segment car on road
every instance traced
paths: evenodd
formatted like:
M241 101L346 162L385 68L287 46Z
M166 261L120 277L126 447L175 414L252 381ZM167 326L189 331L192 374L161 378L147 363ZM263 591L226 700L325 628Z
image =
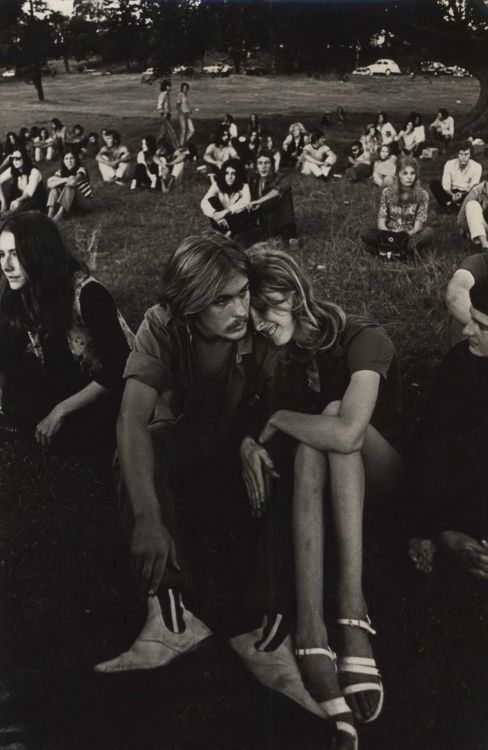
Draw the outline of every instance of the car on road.
M179 65L172 68L172 73L174 74L178 74L186 76L192 76L194 72L194 71L193 67L186 65Z
M203 67L203 73L210 74L213 78L218 76L223 77L228 77L234 71L233 66L223 62L218 62L216 63L210 64Z
M354 75L383 75L388 76L401 74L400 68L396 62L390 59L382 58L368 65L357 68L353 72Z
M16 72L15 69L8 69L2 73L2 77L5 78L12 78L16 76Z
M262 75L266 75L269 73L269 69L263 66L255 65L249 65L245 67L245 74L249 76L256 75L254 76Z

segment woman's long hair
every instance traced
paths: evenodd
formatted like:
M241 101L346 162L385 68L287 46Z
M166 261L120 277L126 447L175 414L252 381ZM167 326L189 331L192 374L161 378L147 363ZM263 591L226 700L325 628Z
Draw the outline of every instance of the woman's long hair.
M310 359L319 351L323 351L333 347L345 326L346 318L345 314L339 306L331 302L316 298L311 284L301 268L290 255L269 242L255 244L248 252L251 265L250 280L251 306L259 312L277 306L277 294L285 302L291 295L293 302L292 312L305 341L292 342L289 351L291 359L304 360Z
M182 326L190 325L195 316L203 312L218 296L233 275L238 274L249 277L249 263L246 253L232 240L216 232L206 236L190 236L184 239L174 253L170 257L164 272L160 304L169 310L175 323Z
M16 178L22 175L26 175L29 176L31 172L34 167L34 165L28 153L23 149L18 147L13 151L19 151L22 156L22 169L17 168L12 160L10 168L12 177Z
M12 290L4 280L0 294L0 313L17 328L21 329L27 327L45 331L54 330L66 330L72 321L73 290L73 276L81 267L79 263L66 249L56 223L39 211L28 211L11 216L2 227L2 232L11 232L15 239L15 246L18 259L28 278L27 283L19 290Z
M21 144L18 136L15 132L9 131L6 135L4 151L5 155L9 155L15 150L19 148Z
M420 168L418 161L411 156L402 155L397 158L396 169L396 178L390 189L392 193L393 201L401 205L406 205L410 203L418 203L421 197ZM415 182L411 187L407 188L401 185L399 178L399 173L408 167L411 167L415 170L416 176Z
M246 171L241 161L235 158L230 158L223 163L222 166L216 176L216 180L219 191L228 195L239 192L247 181L247 176ZM227 168L231 168L235 170L236 173L236 177L233 185L228 185L225 179L225 175Z
M69 177L76 176L77 172L80 167L80 162L78 154L69 149L64 152L64 154L61 159L60 164L60 169L61 177ZM74 157L75 161L75 166L70 171L66 166L64 160L68 154Z
M141 140L141 150L143 150L142 145L142 141L146 141L147 150L147 154L151 159L155 155L157 147L155 137L151 135L145 135Z

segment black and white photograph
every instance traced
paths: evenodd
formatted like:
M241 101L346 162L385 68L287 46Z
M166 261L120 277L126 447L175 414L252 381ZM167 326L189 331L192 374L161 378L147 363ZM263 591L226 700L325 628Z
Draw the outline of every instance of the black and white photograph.
M0 750L488 750L488 29L488 0L0 0Z

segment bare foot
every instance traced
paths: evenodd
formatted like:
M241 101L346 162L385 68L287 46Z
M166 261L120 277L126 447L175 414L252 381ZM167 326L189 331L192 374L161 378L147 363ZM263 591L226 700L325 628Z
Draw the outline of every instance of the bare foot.
M451 558L460 569L478 578L488 580L488 543L485 539L479 542L473 538L461 532L447 531L441 534L439 538L439 548Z
M429 539L414 538L410 540L409 545L408 554L417 570L427 574L432 572L433 566L433 561L436 548L434 542Z

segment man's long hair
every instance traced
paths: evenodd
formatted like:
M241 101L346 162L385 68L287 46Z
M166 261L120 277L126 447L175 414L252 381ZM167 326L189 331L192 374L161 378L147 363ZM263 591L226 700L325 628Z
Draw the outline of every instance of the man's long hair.
M42 330L66 330L72 321L73 288L73 274L82 267L79 263L66 249L56 223L39 211L27 211L13 216L6 221L1 231L12 233L15 239L15 247L18 259L28 278L27 283L20 290L11 290L3 277L0 292L0 313L2 318L8 320L15 328L20 329L27 327Z
M311 284L301 268L291 256L269 241L254 245L249 251L251 267L250 275L251 307L260 312L278 306L280 297L283 302L292 297L292 314L298 327L304 335L299 345L292 342L289 351L291 358L301 360L308 360L318 352L333 347L345 326L346 316L342 309L334 303L316 297Z
M215 232L206 236L190 236L184 239L168 261L163 278L163 290L160 300L161 305L167 308L175 322L182 325L190 324L193 318L204 311L219 295L232 276L238 274L249 277L249 262L245 252L232 240Z

